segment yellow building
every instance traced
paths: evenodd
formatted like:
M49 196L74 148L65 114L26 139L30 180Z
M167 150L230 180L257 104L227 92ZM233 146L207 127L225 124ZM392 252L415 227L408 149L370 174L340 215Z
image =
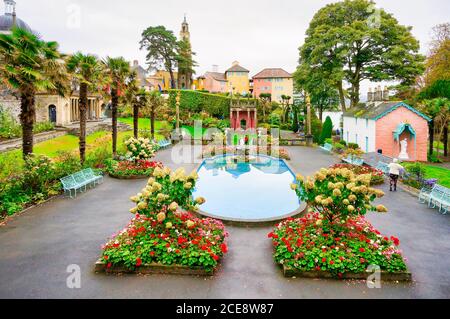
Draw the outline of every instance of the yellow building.
M233 91L234 94L247 94L250 92L249 75L250 71L240 66L238 61L234 61L232 67L228 69L225 73L225 77L227 81L227 91L229 92Z
M147 80L153 85L156 90L161 90L166 91L171 89L171 81L170 74L168 71L162 70L158 70L154 75L150 76ZM178 74L177 72L173 72L175 85L175 88L178 80Z

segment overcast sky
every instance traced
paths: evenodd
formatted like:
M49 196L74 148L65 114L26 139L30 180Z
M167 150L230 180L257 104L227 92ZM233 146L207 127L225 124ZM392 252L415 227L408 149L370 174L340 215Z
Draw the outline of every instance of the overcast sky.
M199 64L197 76L212 69L213 64L219 65L219 70L223 71L229 67L234 60L240 61L241 65L250 70L252 75L267 67L280 67L290 72L296 69L298 58L298 48L303 42L305 32L314 13L332 0L227 0L223 1L207 0L27 0L16 0L18 17L24 20L47 40L57 40L60 44L62 51L69 53L79 50L101 56L123 56L130 60L138 59L141 64L145 64L145 52L139 50L138 44L142 31L149 26L164 25L178 36L185 12L190 26L192 47L197 54L195 59ZM450 21L450 0L377 0L377 5L394 14L401 24L412 26L414 35L420 40L422 53L427 53L430 31L434 25Z

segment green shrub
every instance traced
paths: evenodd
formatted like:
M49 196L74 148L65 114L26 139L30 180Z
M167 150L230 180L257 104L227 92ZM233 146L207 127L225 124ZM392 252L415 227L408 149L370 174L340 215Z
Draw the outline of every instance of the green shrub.
M272 128L279 128L280 126L281 120L281 116L275 112L274 112L269 115L269 122Z
M359 145L356 143L348 143L348 148L356 150L357 149L359 149Z
M319 144L324 144L325 140L325 139L330 138L332 137L333 125L331 118L328 115L323 125L319 140Z
M219 119L224 119L229 117L231 98L223 95L206 93L189 90L170 90L168 102L170 107L175 110L176 106L176 99L179 92L180 92L180 110L185 112L198 113L205 112ZM241 99L242 103L246 103L246 101L255 102L255 99Z
M443 161L437 157L436 153L432 153L434 154L428 154L428 162L433 163L442 163Z
M0 105L0 138L15 138L20 137L22 132L20 124L16 121L9 110L5 109Z
M34 125L33 131L34 133L38 133L50 131L54 130L55 126L54 123L50 122L39 122Z
M332 138L326 138L324 141L324 143L329 144L336 144L334 143Z

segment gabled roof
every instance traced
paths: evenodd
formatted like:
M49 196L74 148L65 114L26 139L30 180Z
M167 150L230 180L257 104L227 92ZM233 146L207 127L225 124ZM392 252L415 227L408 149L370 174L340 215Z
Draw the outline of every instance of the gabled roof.
M289 73L281 68L267 68L265 69L253 76L253 79L274 78L292 78L292 74Z
M417 110L411 106L403 102L393 101L395 102L382 102L378 104L370 104L366 107L358 107L347 110L344 114L344 116L349 117L354 117L361 118L372 119L376 121L380 119L388 114L401 107L405 107L406 108L428 121L431 121L431 118Z
M227 69L225 73L232 72L247 72L249 73L250 71L244 68L238 64L233 65L230 69L229 67L228 71Z
M216 72L206 72L204 76L205 78L210 77L211 77L215 80L218 81L226 82L227 80L224 73Z

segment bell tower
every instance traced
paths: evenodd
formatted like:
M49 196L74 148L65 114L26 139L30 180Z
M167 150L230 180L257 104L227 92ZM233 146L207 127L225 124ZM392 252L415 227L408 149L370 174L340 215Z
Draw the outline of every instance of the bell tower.
M182 27L180 33L180 38L181 40L190 41L190 39L189 24L187 22L186 13L184 16L183 24L182 22Z

